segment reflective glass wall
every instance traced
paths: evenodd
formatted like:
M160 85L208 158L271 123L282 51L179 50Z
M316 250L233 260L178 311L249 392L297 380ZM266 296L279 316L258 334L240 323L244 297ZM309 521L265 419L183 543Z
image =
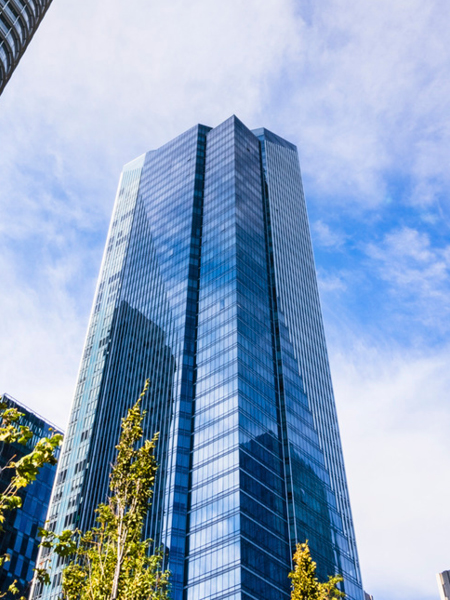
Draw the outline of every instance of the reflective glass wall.
M47 464L40 469L36 479L33 483L18 492L22 500L22 505L20 509L5 512L5 518L0 533L0 557L7 553L11 559L0 566L0 597L8 597L8 588L16 580L20 596L28 596L40 540L38 533L40 527L44 526L54 480L56 472L56 466ZM38 441L45 437L49 437L54 433L61 433L59 428L35 413L5 393L1 399L10 408L16 409L22 414L17 425L29 427L33 435L26 445L0 443L0 493L4 493L11 481L14 471L7 468L11 461L15 462L31 452Z
M31 39L50 5L52 0L0 0L0 96Z
M334 569L345 576L345 590L349 598L359 598L361 593L361 579L337 418L324 332L307 214L296 147L265 129L253 131L260 138L268 203L270 238L277 325L279 329L279 356L278 365L283 391L281 395L286 426L287 452L290 467L286 477L291 480L290 525L292 538L298 540L309 539L312 552L318 563L318 572L322 578Z
M122 173L93 308L68 431L49 514L50 527L58 531L66 527L89 528L93 523L95 506L106 498L108 478L121 420L149 377L151 384L145 400L147 438L160 431L157 453L159 468L146 534L167 551L174 600L288 600L292 552L297 542L308 538L322 578L340 571L345 577L345 590L350 600L362 600L362 591L314 268L296 147L266 130L250 131L234 116L214 129L198 125L161 148L127 165ZM51 588L35 591L35 597L56 598L60 590L61 566L54 561Z

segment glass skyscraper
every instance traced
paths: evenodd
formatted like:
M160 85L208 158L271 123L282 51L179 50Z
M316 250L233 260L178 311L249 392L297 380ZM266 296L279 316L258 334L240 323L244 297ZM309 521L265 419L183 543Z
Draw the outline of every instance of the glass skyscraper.
M41 468L35 481L18 493L22 499L22 508L5 512L5 521L2 525L0 532L0 557L7 553L11 559L0 568L0 594L6 594L9 586L16 580L20 595L27 595L32 578L40 540L37 530L44 525L56 471L55 465L46 464ZM6 490L11 481L14 471L5 467L12 461L17 461L24 456L30 453L40 439L51 436L52 432L60 433L58 428L5 393L1 398L8 408L16 408L22 415L17 425L29 427L33 435L26 445L0 443L0 494Z
M197 125L164 146L125 165L120 181L82 359L76 392L49 513L50 527L57 531L70 527L91 528L96 505L106 497L109 471L119 434L120 420L150 378L150 388L145 398L147 438L160 431L157 453L159 467L152 507L146 525L146 535L166 549L172 577L172 600L289 600L291 558L296 542L308 540L321 577L341 572L348 599L363 600L363 595L303 191L296 147L265 129L251 131L234 116L215 128ZM34 597L57 598L62 573L54 560L51 586Z
M52 0L0 0L0 96L15 69L50 5Z

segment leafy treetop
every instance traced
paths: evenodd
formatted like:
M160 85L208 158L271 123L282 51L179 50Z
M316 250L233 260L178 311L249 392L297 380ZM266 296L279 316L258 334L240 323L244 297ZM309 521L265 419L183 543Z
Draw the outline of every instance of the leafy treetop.
M294 569L289 575L292 587L291 596L291 600L332 600L345 597L345 594L336 586L344 580L341 575L330 576L328 581L324 583L319 582L316 576L316 571L317 565L312 559L309 548L308 541L302 544L298 544L294 556Z
M5 512L22 507L22 499L20 495L21 490L36 480L40 469L46 464L54 465L57 461L55 454L57 449L62 443L63 435L58 433L54 433L49 437L40 438L30 452L16 461L14 456L1 470L11 469L13 471L11 479L0 495L0 531L2 531L6 516ZM10 408L0 397L0 442L7 444L18 444L26 446L33 437L33 433L29 427L20 424L20 419L25 415L15 408ZM17 581L13 581L7 592L12 596L17 595L19 591L16 585ZM11 559L8 554L0 556L0 567ZM7 594L0 594L0 598L5 598Z
M63 598L69 600L169 600L169 571L162 571L162 552L150 553L152 540L142 540L144 521L150 505L157 468L154 452L158 434L141 444L143 433L142 423L145 412L141 412L140 403L148 387L148 381L137 402L122 421L122 431L117 450L117 457L110 476L110 494L106 503L99 505L96 511L98 525L85 533L68 530L58 535L50 531L42 530L43 538L41 545L50 549L57 555L70 561L63 571L62 584ZM37 580L48 585L50 580L47 569L36 569Z

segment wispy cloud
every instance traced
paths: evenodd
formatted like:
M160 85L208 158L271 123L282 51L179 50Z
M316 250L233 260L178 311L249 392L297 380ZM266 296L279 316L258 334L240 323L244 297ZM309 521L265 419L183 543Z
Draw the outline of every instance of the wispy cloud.
M321 294L332 294L334 298L338 292L346 291L347 286L342 275L332 275L322 270L319 270L317 275L318 277L318 283Z
M441 246L433 245L428 234L408 227L404 227L386 234L381 243L377 244L371 243L367 245L366 252L373 261L372 265L378 272L379 277L388 283L390 292L396 299L406 303L415 313L416 318L437 327L444 327L448 329L448 318L450 311L450 245Z
M331 360L357 536L365 586L377 598L403 600L414 598L434 599L437 595L435 572L448 568L446 531L450 529L450 518L447 508L450 491L450 482L444 474L450 449L448 400L450 348L424 354L405 351L402 347L384 346L368 346L359 336L331 348ZM399 569L407 569L408 576L403 579L399 576Z
M7 392L59 425L65 428L87 324L86 315L86 302L67 292L67 277L73 278L81 269L81 265L67 264L67 262L42 265L41 269L35 264L36 272L29 282L16 267L16 262L9 252L2 252L0 260L0 271L2 275L2 293L0 297L0 334L2 342L0 356L0 393ZM79 291L86 291L90 297L93 293L93 280L81 281ZM77 256L75 263L83 257Z
M313 239L316 245L322 246L328 248L338 249L346 242L346 235L341 233L334 228L333 229L325 222L319 219L313 223L311 228Z
M318 4L270 0L266 3L234 1L218 4L197 0L186 5L178 0L152 4L137 0L130 12L117 0L110 1L107 15L100 5L85 0L53 6L2 99L2 111L20 111L24 128L18 131L17 122L11 124L21 147L37 134L41 145L43 132L68 156L76 154L78 168L93 179L106 167L115 173L122 163L153 146L157 146L199 120L214 125L234 112L251 125L272 127L299 143L309 190L340 206L375 207L387 196L386 176L394 170L410 180L409 202L428 206L445 201L450 176L445 166L450 159L450 82L445 75L450 65L450 51L446 39L450 17L445 0L422 3L416 0L406 2L331 0ZM90 150L83 155L74 149L73 141ZM39 124L34 117L38 106L40 115ZM83 31L83 44L79 43L79 31Z
M417 0L393 2L383 0L375 3L368 0L355 3L348 0L329 0L323 4L307 4L306 24L301 33L303 41L301 51L288 67L291 94L284 97L284 111L276 110L288 131L293 121L300 143L303 167L309 183L317 193L341 207L351 201L360 208L378 206L387 194L386 177L392 170L410 179L412 192L409 201L433 206L441 198L443 189L448 189L449 181L448 165L450 156L450 82L446 74L450 65L450 50L445 41L450 19L447 3L439 0L423 4Z
M54 2L0 100L0 241L1 313L0 387L63 424L68 413L97 272L120 169L127 161L165 142L199 121L214 126L234 112L251 127L264 125L298 144L319 253L318 264L338 395L364 575L377 600L392 600L396 590L408 589L409 598L428 600L435 593L435 581L427 572L445 567L438 558L445 555L436 518L428 528L428 503L445 523L448 510L438 502L448 491L436 471L448 468L440 447L449 450L441 428L448 418L447 399L446 350L438 351L425 335L420 345L402 344L391 315L398 315L412 332L420 323L430 330L448 331L448 248L441 238L450 213L450 47L448 43L450 12L446 0L376 0L325 0L321 2L286 0L208 2L204 0L127 3L111 0L106 4L93 0ZM426 538L427 550L412 556L414 523ZM346 345L347 328L357 331L358 344ZM428 227L423 230L414 219L418 215ZM414 561L426 555L426 568ZM390 589L383 590L378 581L387 581Z

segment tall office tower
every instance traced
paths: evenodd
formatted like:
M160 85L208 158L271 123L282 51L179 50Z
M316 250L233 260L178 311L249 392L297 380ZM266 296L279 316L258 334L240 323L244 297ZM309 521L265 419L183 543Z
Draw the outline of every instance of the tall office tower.
M450 600L450 569L441 573L436 574L440 595L441 600Z
M157 456L160 467L145 534L167 550L172 578L172 600L286 600L290 597L288 576L294 544L308 539L321 576L342 572L348 599L363 600L363 595L316 281L316 277L296 146L263 129L251 132L235 116L213 129L199 124L156 151L151 151L125 166L120 182L97 288L73 406L49 515L52 528L92 526L95 506L106 497L109 472L121 420L149 377L151 384L145 400L147 437L160 431ZM53 587L42 592L44 598L56 598L61 575L57 568L52 572Z
M38 536L38 528L44 525L56 471L56 466L46 464L40 471L35 481L19 493L22 498L22 507L18 510L6 512L0 535L0 555L9 554L11 560L0 567L0 595L7 592L9 586L15 579L21 595L27 595L32 578L40 540ZM1 399L6 403L8 408L16 408L22 415L18 424L28 426L34 435L25 446L18 444L5 444L0 441L0 494L5 491L10 482L13 471L5 468L11 460L17 461L23 456L29 453L38 441L44 437L51 435L51 429L58 433L58 429L49 422L15 400L11 396L4 394Z
M0 0L0 96L38 27L51 3L52 0Z

